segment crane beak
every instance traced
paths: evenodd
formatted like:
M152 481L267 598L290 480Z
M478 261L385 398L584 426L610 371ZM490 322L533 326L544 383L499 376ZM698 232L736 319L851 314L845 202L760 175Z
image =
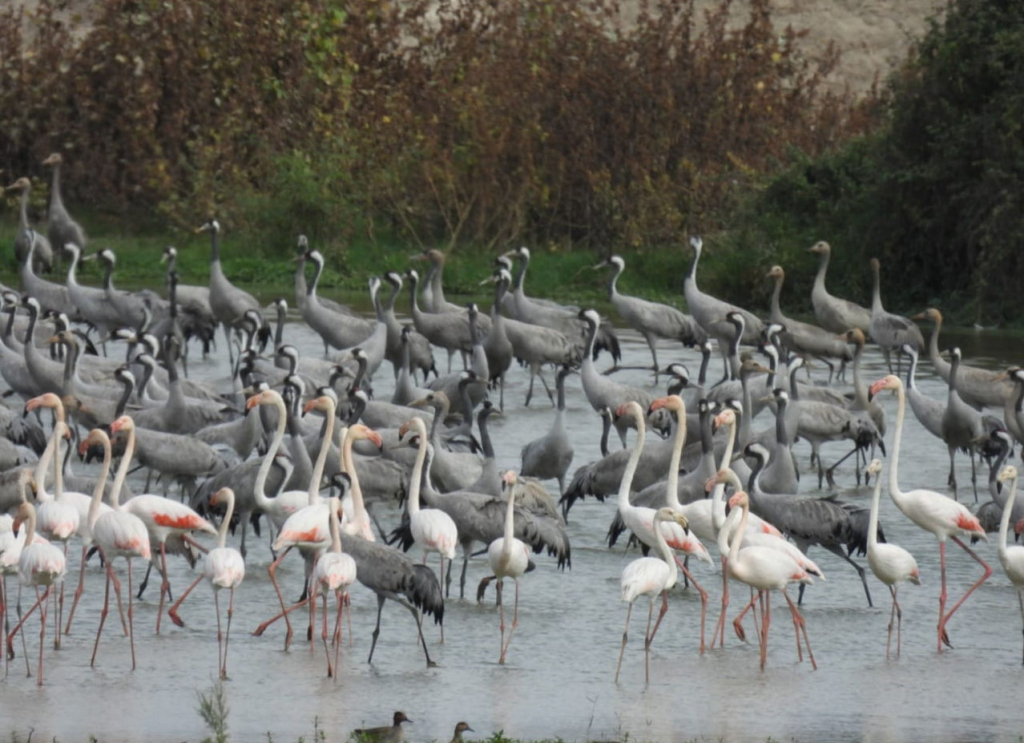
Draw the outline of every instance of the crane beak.
M478 285L480 286L484 285L488 283L495 283L498 281L498 277L492 274L492 275L480 281Z

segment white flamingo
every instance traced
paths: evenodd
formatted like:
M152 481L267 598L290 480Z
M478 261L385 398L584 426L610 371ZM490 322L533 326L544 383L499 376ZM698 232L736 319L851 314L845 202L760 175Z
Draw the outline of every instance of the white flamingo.
M633 561L623 570L620 581L621 600L628 603L627 613L615 678L617 684L627 640L631 613L635 600L643 594L649 597L649 614L645 637L645 682L649 682L649 651L655 635L668 608L668 591L676 584L678 575L673 554L666 542L661 527L661 523L674 523L684 530L688 528L687 518L670 507L663 507L655 513L655 522L659 528L654 531L656 557L643 557ZM651 626L654 602L660 594L662 601L662 607L652 632Z
M337 677L338 657L341 641L341 624L343 608L348 601L348 587L355 582L357 575L357 566L353 558L342 551L339 514L341 509L339 499L335 497L329 500L331 547L317 562L314 574L314 583L323 594L322 639L328 666L328 677ZM333 669L327 641L327 609L328 595L331 591L335 594L337 610L334 632L332 638L335 648Z
M500 631L501 635L499 664L504 664L508 648L515 630L518 626L519 578L530 569L531 564L529 547L522 541L514 536L515 486L518 477L510 469L502 478L508 502L504 526L504 535L491 542L487 550L489 565L493 575L497 579L496 588L500 614ZM504 578L512 578L515 583L515 592L513 620L506 642L504 606L502 596Z
M1007 576L1017 591L1022 618L1024 622L1024 547L1016 545L1007 546L1009 523L1017 488L1017 469L1012 466L1006 466L999 475L999 480L1003 482L1010 481L1010 491L1003 509L1000 525L998 548L998 554L1000 562Z
M987 536L977 517L965 506L935 491L920 489L905 492L900 490L898 483L898 469L902 430L905 414L906 398L903 384L899 378L893 375L889 375L873 383L870 392L873 397L883 390L896 391L898 403L892 457L889 470L889 487L890 495L900 511L918 526L936 537L939 544L941 575L937 648L941 653L943 643L952 648L945 628L948 620L974 591L992 575L992 568L962 541L959 535L968 535L987 540ZM951 539L983 567L984 573L964 594L947 613L945 609L947 597L945 557L946 539Z
M919 568L915 559L907 550L891 543L878 543L877 530L881 488L881 477L875 479L868 533L867 558L870 568L877 578L889 587L893 602L888 631L886 658L889 658L894 619L897 626L897 646L896 657L900 656L902 611L897 598L898 584L908 580L915 584L920 584ZM880 475L883 463L878 459L873 459L868 466L867 475Z

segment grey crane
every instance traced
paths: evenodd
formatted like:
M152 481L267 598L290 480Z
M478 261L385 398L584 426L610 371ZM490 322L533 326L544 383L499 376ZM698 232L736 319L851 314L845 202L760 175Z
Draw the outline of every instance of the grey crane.
M791 538L802 552L806 553L811 546L817 544L851 565L861 579L869 607L872 602L866 579L866 571L851 558L854 552L861 556L866 555L870 509L843 501L835 496L821 498L765 493L759 483L760 473L769 456L768 449L754 442L746 447L745 454L755 461L748 485L751 510ZM886 540L880 524L876 535L881 543ZM802 603L802 589L797 603Z
M437 249L429 249L410 258L416 261L426 261L430 262L430 268L424 282L423 291L423 300L426 311L435 314L440 314L448 312L461 312L462 308L458 305L448 302L445 297L443 287L443 271L447 258L443 252Z
M480 432L480 448L483 455L481 476L465 490L495 496L502 496L502 483L499 473L495 454L489 432L488 419L493 415L501 416L500 412L489 400L485 400L482 405L477 415L477 426Z
M11 191L16 191L20 193L19 204L19 223L14 245L15 257L20 262L26 260L29 254L33 250L32 239L33 230L28 217L28 207L31 190L31 179L22 176L4 190ZM34 270L47 270L52 266L53 256L51 244L45 236L37 233L33 256Z
M161 317L166 316L169 310L167 303L162 299L151 292L135 294L129 292L117 290L113 284L113 274L116 264L116 255L111 249L103 249L95 255L105 266L105 273L103 289L106 299L119 317L120 325L138 328L144 327L148 324L146 316L147 311L154 316Z
M742 314L745 324L742 342L748 344L756 344L761 336L765 325L758 317L746 310L702 292L698 287L696 277L698 263L702 253L703 242L699 236L690 237L690 244L693 254L690 267L684 281L684 293L688 308L697 324L710 336L718 340L722 354L733 334L733 327L725 321L726 315L732 311Z
M785 278L785 271L780 265L774 265L765 276L774 280L774 286L770 302L770 318L772 322L782 325L781 340L792 352L817 358L829 367L829 383L831 383L834 369L831 359L838 359L843 363L838 377L842 378L846 363L853 360L853 354L843 338L837 338L835 333L813 325L795 320L784 315L780 306L780 297Z
M558 402L554 420L547 434L526 444L521 451L521 475L536 477L542 480L554 478L558 481L560 497L565 490L565 476L573 459L574 451L565 429L565 379L572 372L569 366L564 366L557 372L556 385Z
M988 406L995 407L1002 407L1008 397L1012 395L1012 385L1006 378L1004 373L961 363L958 368L957 381L957 390L964 402L978 409ZM934 308L930 308L913 317L914 320L927 320L932 322L933 326L928 343L928 354L934 368L941 378L948 384L950 375L951 363L942 357L937 344L943 320L941 312Z
M637 401L644 410L648 409L654 397L649 392L616 382L597 372L594 364L593 355L600 319L598 313L591 309L580 310L579 318L587 324L587 339L586 352L582 355L581 372L582 386L588 401L596 412L606 406L616 411L619 406L630 401ZM630 425L630 418L626 416L614 422L623 445L626 446L626 431Z
M298 235L298 247L299 253L295 260L296 264L296 271L294 277L294 286L296 307L302 314L305 310L305 305L309 289L307 285L305 274L305 264L310 250L307 235ZM317 296L317 301L323 307L334 312L358 319L359 315L350 308L329 298Z
M514 316L518 321L547 327L558 331L575 344L583 348L587 346L588 329L586 324L582 322L576 307L565 307L548 302L541 302L526 295L523 289L524 278L530 259L530 251L525 247L506 253L506 256L514 255L520 260L520 266L513 293ZM621 358L621 350L618 338L611 324L599 319L596 337L590 351L596 360L598 352L606 349L616 365Z
M909 357L909 366L907 374L906 395L914 414L917 419L926 430L937 438L942 439L942 421L945 411L945 403L926 396L916 385L916 374L918 359L918 350L908 344L903 344L900 349L903 354Z
M861 363L866 340L864 333L860 328L852 328L843 334L846 342L854 346L853 371L854 399L848 404L849 409L854 412L863 411L867 413L881 436L885 435L887 428L884 408L876 401L869 398L867 387L863 382L861 375Z
M9 336L0 341L0 375L11 389L26 399L34 396L39 388L27 364L24 354L24 347L17 349L7 344ZM5 298L7 305L5 309L13 314L20 302L16 301L12 298ZM32 336L26 334L26 340L32 343ZM34 324L36 320L30 320Z
M476 376L467 389L474 408L487 396L487 381L490 377L488 362L477 327L479 315L476 303L470 303L464 311L472 340L469 369ZM437 376L426 385L428 389L435 391L444 391L448 396L450 400L460 399L460 387L463 372L457 372L441 376ZM455 312L439 316L454 316Z
M623 320L643 336L651 351L654 375L659 376L656 344L658 338L677 341L688 347L703 343L707 338L705 331L689 316L671 306L620 293L617 288L617 281L625 269L625 261L620 255L613 255L594 267L594 271L610 266L613 270L608 284L609 300Z
M463 562L460 580L460 598L464 598L464 592L468 562L474 544L478 542L488 545L503 534L508 503L504 498L462 490L441 494L434 489L432 481L435 445L427 448L427 456L423 474L421 501L424 507L437 508L446 512L456 523L460 545L463 551ZM559 570L571 566L571 544L563 523L556 518L535 513L517 505L515 509L514 536L526 543L536 553L546 550L548 554L556 557ZM414 544L407 519L402 522L388 538L391 543L399 543L404 551ZM447 592L451 582L451 562L445 579Z
M168 313L176 317L186 340L196 337L202 342L204 358L208 353L213 341L217 325L217 320L210 305L210 291L208 286L200 286L180 283L176 269L177 249L173 246L166 246L162 254L161 262L167 264Z
M434 345L447 349L449 356L448 372L451 372L451 357L456 352L467 354L471 351L473 342L470 332L468 315L463 311L435 313L424 312L420 309L417 296L419 277L415 270L409 270L406 275L410 288L410 313L416 330L425 337Z
M317 249L306 252L306 258L314 264L315 269L312 281L308 287L304 304L300 307L304 319L311 328L320 335L324 345L325 357L328 353L328 347L339 349L351 349L364 341L374 332L375 324L361 318L333 311L320 303L317 293L317 288L326 263L322 255Z
M406 406L413 401L426 396L430 390L415 386L411 365L412 343L411 339L414 332L413 327L407 326L402 329L401 337L403 363L400 367L391 402L396 405Z
M67 278L68 295L80 315L96 328L104 342L111 332L120 325L120 316L116 309L108 302L105 289L81 285L77 280L77 267L82 260L93 260L97 254L83 258L81 247L73 243L66 243L62 249L70 256Z
M533 393L535 379L539 378L553 404L554 397L542 373L542 367L547 364L577 366L584 350L560 331L544 326L503 317L495 307L502 305L512 278L506 269L500 269L488 280L496 283L496 301L492 311L492 331L485 342L485 352L492 342L499 343L502 336L510 343L513 356L530 366L530 380L524 405L529 406ZM488 361L490 367L491 359L490 355Z
M70 298L66 285L55 283L39 277L35 274L32 266L35 247L42 235L31 230L28 236L29 246L29 253L19 267L19 275L23 292L28 295L36 298L42 307L50 311L63 312L72 317L78 317L77 309Z
M431 391L424 397L411 403L411 407L426 406L432 407L434 411L434 418L429 437L434 450L432 474L441 488L446 492L464 489L477 480L482 472L482 461L474 454L463 452L451 452L443 447L441 439L441 425L447 416L451 406L450 400L443 391Z
M490 311L491 331L484 340L483 347L486 356L489 373L489 382L492 389L496 384L499 388L499 407L504 411L504 396L505 376L514 357L514 350L505 326L506 320L501 311L503 298L507 296L508 280L508 271L503 275L495 274L481 281L481 285L490 282L495 284L494 301ZM533 374L531 370L531 386L533 379Z
M1005 505L1008 498L1008 493L997 478L1007 458L1012 452L1012 441L1008 431L996 431L992 436L992 440L995 450L995 456L991 463L988 482L989 490L992 500L982 504L977 510L976 514L986 533L998 532ZM1010 518L1011 524L1017 524L1024 516L1024 505L1015 500ZM978 537L972 537L972 543L977 541Z
M387 345L386 358L393 364L396 379L399 374L402 361L402 344L401 340L402 326L396 318L394 307L403 285L402 277L396 272L388 271L383 278L392 286L391 294L383 305L383 313L387 328ZM410 347L409 351L411 368L422 372L424 379L432 372L436 375L437 371L430 342L414 329L409 337Z
M59 266L60 259L60 247L68 243L73 243L84 249L87 243L87 237L81 226L71 217L63 203L60 184L60 172L63 159L61 153L53 153L44 160L42 164L53 168L47 226L47 235L50 243L57 250L56 259Z
M792 443L786 423L789 395L780 387L772 391L776 404L775 439L770 458L761 474L761 486L768 493L794 493L798 491L799 475L796 468L791 448Z
M430 658L422 630L421 612L434 618L436 624L442 624L444 616L444 598L438 579L432 570L424 565L417 564L406 555L393 548L365 540L358 536L341 532L342 551L352 556L357 566L357 581L376 594L378 608L376 625L373 632L370 652L367 663L371 663L380 632L380 620L385 600L391 599L410 611L416 622L420 642L424 651L428 667L437 666Z
M221 226L218 220L212 219L198 228L196 232L209 232L211 237L209 293L210 306L214 316L224 329L225 341L228 345L229 359L234 364L234 356L231 344L231 331L239 326L243 320L247 311L251 310L261 313L261 305L251 294L235 286L224 274L221 264L219 248Z
M910 319L886 311L882 305L880 286L880 263L877 258L872 258L870 263L873 280L870 336L881 348L891 371L891 351L897 349L905 343L919 350L924 347L923 337L917 326Z
M1024 371L1019 367L1010 367L1005 373L1014 385L1014 393L1006 398L1003 408L1004 421L1007 429L1019 443L1024 444Z
M977 501L976 472L975 454L977 441L983 437L985 432L981 414L963 401L958 392L958 370L961 358L961 350L955 346L951 351L951 361L946 406L941 421L942 437L947 446L950 462L948 482L956 498L957 490L954 463L956 451L960 449L968 451L971 460L972 480L976 502Z
M828 242L819 241L808 250L819 255L819 264L812 288L811 298L817 322L825 330L835 333L843 333L852 328L857 328L868 334L871 329L871 311L864 307L851 301L831 295L826 289L825 280L831 254L831 248Z

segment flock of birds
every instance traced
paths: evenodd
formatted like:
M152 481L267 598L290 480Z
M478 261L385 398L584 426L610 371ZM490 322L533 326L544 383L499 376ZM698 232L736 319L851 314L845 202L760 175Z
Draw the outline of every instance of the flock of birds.
M411 612L428 667L433 664L422 624L425 615L442 627L457 552L463 552L458 597L464 598L470 557L485 553L490 571L477 586L478 601L495 581L500 618L500 662L504 664L518 621L520 580L544 551L563 569L572 565L566 521L574 504L588 497L618 499L608 546L626 532L648 554L625 566L620 597L628 605L615 679L619 677L634 601L648 597L645 664L680 572L701 598L700 652L724 643L730 580L750 587L750 599L732 625L744 639L743 617L753 610L762 670L765 666L773 590L785 599L796 631L798 657L817 667L799 604L806 586L824 575L806 553L816 544L856 569L870 606L867 572L852 557L866 554L869 568L892 592L887 658L894 628L899 656L902 613L896 589L921 577L913 555L886 541L878 520L883 467L871 454L889 442L888 492L900 512L938 541L941 569L937 649L950 644L947 622L993 571L965 541L998 531L998 559L1017 590L1024 621L1024 547L1007 545L1009 530L1024 531L1024 505L1016 499L1017 469L1005 465L1015 440L1024 444L1024 370L993 371L963 364L959 350L938 351L941 314L933 308L918 317L933 324L928 344L912 320L885 312L876 261L871 309L830 295L824 285L831 250L825 242L811 248L821 261L811 297L817 325L787 318L778 306L785 272L777 265L766 275L776 283L767 319L699 291L696 276L703 243L695 237L683 291L690 314L617 291L625 260L613 255L594 268L609 272L610 306L649 344L656 386L663 375L670 381L664 394L614 381L621 354L614 327L596 312L527 296L524 287L531 252L523 247L498 257L493 274L494 301L489 313L447 302L442 284L446 255L433 249L415 257L429 266L423 281L415 270L368 280L375 316L368 319L316 294L325 258L300 237L294 296L302 320L323 339L324 358L303 357L286 341L288 304L280 298L269 309L231 281L220 264L218 221L203 225L211 240L209 286L181 285L169 247L166 293L118 291L112 281L117 259L109 249L86 255L86 236L60 202L59 154L44 161L54 169L47 236L33 230L27 215L28 178L8 187L21 193L21 224L15 244L22 289L0 288L7 323L0 334L0 377L24 405L0 409L0 561L6 662L15 657L18 634L29 675L26 624L37 613L40 631L36 678L41 685L50 612L56 648L70 631L94 551L105 575L104 599L90 661L94 665L112 597L135 664L133 560L144 561L161 579L155 632L172 597L166 560L181 557L203 570L166 610L169 620L182 626L181 606L201 581L211 584L217 618L218 674L225 679L235 593L246 573L246 533L263 519L271 528L274 559L268 569L281 610L254 631L284 621L286 649L293 638L292 612L308 609L308 641L319 631L329 676L336 676L348 593L356 581L377 596L378 610L368 660L372 662L384 603L390 599ZM556 411L549 431L522 447L520 472L498 470L487 419L508 414L503 387L516 362L529 370L528 406L538 377ZM949 448L951 497L933 490L900 490L898 467L907 400L916 418ZM801 494L793 446L808 441L820 486L852 455L857 483L875 478L870 509L841 499ZM574 452L565 425L565 387L577 372L586 398L602 421L602 458L570 470ZM989 461L991 500L973 511L958 500L952 460L959 450ZM220 325L229 351L230 390L188 379L188 355L209 350ZM983 575L947 609L945 545L950 539L981 565ZM711 563L712 543L721 557L721 609L709 643L704 635L709 593L689 572L689 558ZM906 382L892 373L868 386L859 365L869 337L887 357L909 358ZM275 573L294 547L306 563L301 599L289 605ZM947 400L928 399L916 388L915 373L921 351L948 382ZM682 363L659 366L657 345L664 340L700 349L701 367L696 380ZM80 572L67 619L63 617L68 548L74 542L81 548ZM373 397L373 381L387 360L396 386L390 401ZM106 267L102 287L77 281L79 263L96 259ZM404 501L401 522L388 533L378 521L379 506ZM72 450L101 467L91 478L71 474L67 464ZM897 416L891 433L876 396L887 389L897 395ZM848 442L850 453L826 470L821 449L830 442ZM6 585L14 574L36 599L25 613ZM50 281L39 273L58 264L55 245L67 258L65 281ZM132 494L126 480L135 469L147 470L145 494ZM811 361L828 366L828 384L809 382ZM852 365L853 385L848 395L830 384ZM399 322L394 308L408 285L409 323ZM721 381L708 379L715 348L724 362ZM506 623L504 581L515 584L510 623ZM766 407L776 420L756 432L752 422ZM617 364L602 374L594 363L603 351ZM124 558L128 601L123 601L117 558ZM434 360L439 350L448 352L445 374ZM441 562L437 573L426 562L434 552ZM228 591L226 616L219 607L221 590ZM330 594L335 598L333 630L328 618ZM241 530L236 546L229 546L229 530ZM8 619L10 603L19 607L13 627ZM544 371L556 368L554 393ZM557 482L557 500L541 483ZM609 443L614 428L623 447ZM150 492L154 476L164 493Z

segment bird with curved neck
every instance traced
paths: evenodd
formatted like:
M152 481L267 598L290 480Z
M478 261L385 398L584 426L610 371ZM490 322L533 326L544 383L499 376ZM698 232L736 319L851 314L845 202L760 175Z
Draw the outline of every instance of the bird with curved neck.
M674 523L684 530L688 528L687 517L667 506L659 509L655 514L655 524L660 528L654 529L655 539L654 551L658 557L643 557L633 561L623 570L620 580L621 600L628 603L627 613L615 678L617 684L628 636L629 623L634 602L641 594L649 597L649 614L644 644L645 658L645 682L649 684L650 650L654 637L667 610L667 593L676 584L678 576L673 553L666 542L660 527L661 523ZM662 598L662 608L652 630L651 624L655 599L659 594Z
M999 539L997 547L999 560L1007 576L1017 591L1022 620L1024 622L1024 547L1016 545L1008 546L1007 541L1011 515L1017 490L1018 471L1014 466L1006 466L998 476L1000 482L1010 482L1009 494L1003 508L1003 512L1000 520ZM1017 523L1018 531L1022 522Z
M899 582L908 581L920 585L919 569L915 559L907 550L891 543L879 543L876 532L878 523L880 503L882 462L874 458L867 467L867 476L876 475L876 479L872 499L867 550L867 557L870 568L877 578L889 587L893 602L888 629L888 635L885 658L889 659L893 626L894 620L897 626L897 643L896 658L900 656L902 610L898 602L897 594Z
M514 536L515 494L516 474L510 470L502 478L507 494L507 510L505 516L503 536L491 542L487 550L489 564L493 575L497 580L496 586L500 615L500 631L501 635L499 664L504 664L507 652L518 623L519 577L529 571L532 564L529 556L530 550L524 542ZM515 597L512 623L506 642L504 605L502 599L504 578L512 578L515 584Z
M410 430L419 438L415 461L410 475L407 505L412 534L416 544L423 552L423 561L425 565L428 552L437 552L441 558L440 575L444 575L444 561L446 557L451 561L455 558L458 541L458 534L455 522L447 513L437 508L420 508L420 494L424 465L428 443L426 427L422 419L417 417L409 420L400 427L398 434L400 441Z
M351 556L343 552L340 536L340 519L341 507L339 498L331 497L328 503L330 518L331 548L317 560L314 575L314 583L323 595L322 630L321 636L327 659L328 677L337 678L338 656L342 641L341 632L341 624L343 608L348 601L348 587L355 582L357 575L357 565ZM327 642L327 601L329 592L334 592L337 607L335 625L332 639L335 649L333 668Z
M897 411L889 475L889 493L899 510L918 526L936 537L939 545L941 576L941 590L939 600L939 618L937 626L937 648L940 653L944 644L952 648L946 628L947 622L970 595L992 575L992 568L960 539L961 535L976 536L987 541L987 536L977 517L965 506L937 492L924 489L901 491L898 481L898 469L906 402L904 387L900 379L893 375L888 375L871 385L870 392L873 397L883 390L893 390L897 396ZM951 539L983 567L983 574L963 595L947 613L945 609L947 597L945 548L947 539Z

